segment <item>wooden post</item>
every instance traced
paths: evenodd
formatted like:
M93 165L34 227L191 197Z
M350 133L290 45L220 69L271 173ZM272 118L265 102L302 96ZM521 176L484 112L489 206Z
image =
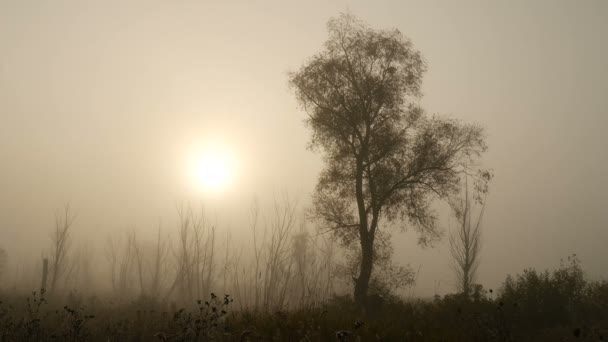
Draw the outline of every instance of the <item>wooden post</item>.
M43 261L42 279L41 284L41 291L45 291L47 286L48 268L48 258L44 258Z

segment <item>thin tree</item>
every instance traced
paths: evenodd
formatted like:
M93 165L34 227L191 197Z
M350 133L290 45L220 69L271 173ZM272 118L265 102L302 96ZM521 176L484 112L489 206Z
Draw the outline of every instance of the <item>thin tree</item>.
M181 205L178 209L179 223L177 247L173 250L176 273L173 283L165 294L164 299L167 300L177 289L179 298L184 303L189 303L193 301L194 297L201 298L205 293L209 292L214 282L215 268L214 256L215 246L215 228L207 226L204 211L201 209L199 214L190 207L185 208Z
M135 256L134 245L132 238L132 233L125 233L126 240L124 240L119 236L115 238L111 236L108 239L106 243L106 257L110 265L111 278L112 288L115 295L121 298L124 298L130 294L134 275L133 269L136 255Z
M265 310L279 310L283 308L289 282L292 276L293 256L289 242L296 224L296 218L297 201L291 201L285 193L281 204L275 198L273 211L266 224L269 224L270 236L267 245L265 265L264 280L263 306Z
M55 221L55 228L51 236L52 247L51 254L51 291L54 292L58 281L66 272L68 269L68 253L70 245L70 237L71 229L75 216L71 214L69 205L65 205L63 212L56 214Z
M311 149L323 151L326 166L320 175L313 198L313 216L318 219L346 246L356 241L361 251L360 268L354 284L354 299L360 307L365 304L373 267L374 245L380 223L414 227L418 231L420 244L427 244L440 236L431 204L435 199L450 200L460 193L460 178L463 173L475 175L481 189L491 176L490 172L469 168L486 148L483 129L475 125L464 124L456 120L436 116L428 117L418 106L422 76L426 68L420 53L412 48L412 43L397 30L373 30L350 15L344 14L328 22L329 39L325 43L324 50L311 58L296 72L290 73L290 83L300 104L307 113L306 125L312 129Z
M134 253L134 263L136 268L140 291L140 296L143 297L146 295L146 291L144 277L144 254L143 249L141 245L137 239L137 235L134 229L128 234L128 243L132 246L130 247Z
M465 185L465 197L460 206L455 208L455 213L458 223L458 228L450 233L450 249L453 260L458 290L467 298L471 295L472 286L475 282L480 258L479 256L481 248L481 223L485 208L484 202L477 219L474 223L471 218L471 204L467 182Z
M154 256L153 262L150 273L151 273L151 286L150 293L153 298L157 298L160 294L165 279L167 278L164 276L166 269L168 249L168 238L164 238L161 234L161 228L159 223L156 241L153 258Z

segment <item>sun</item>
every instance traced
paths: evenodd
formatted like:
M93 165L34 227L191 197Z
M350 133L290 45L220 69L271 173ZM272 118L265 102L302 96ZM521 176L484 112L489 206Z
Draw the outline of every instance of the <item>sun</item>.
M228 169L225 158L219 155L207 155L200 160L197 166L196 173L200 185L207 189L217 190L226 184Z
M228 190L234 180L236 164L232 153L226 148L220 145L211 145L197 152L192 159L190 170L192 179L195 185L199 190L210 193L216 193Z

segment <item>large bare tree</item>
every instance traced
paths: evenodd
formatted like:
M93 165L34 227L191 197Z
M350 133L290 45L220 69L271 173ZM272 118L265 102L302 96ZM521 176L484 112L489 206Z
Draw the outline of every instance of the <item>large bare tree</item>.
M474 170L470 167L486 148L483 129L475 125L464 124L457 120L427 115L417 106L420 96L421 79L426 67L421 54L412 47L412 43L397 30L373 30L349 14L344 14L328 22L329 37L322 51L311 58L297 71L290 74L290 83L301 105L308 115L306 122L312 133L310 148L322 151L326 166L320 175L313 200L314 216L322 221L340 241L347 245L356 240L361 250L359 273L355 280L354 299L361 306L365 305L374 262L374 243L381 223L415 227L419 234L419 242L425 244L440 236L431 202L435 199L451 200L460 193L460 177L465 172L476 177L480 188L484 189L484 181L491 177L488 171Z

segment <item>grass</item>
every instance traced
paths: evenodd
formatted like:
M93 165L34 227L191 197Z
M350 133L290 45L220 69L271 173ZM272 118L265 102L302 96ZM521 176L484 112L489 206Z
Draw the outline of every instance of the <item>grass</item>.
M525 312L525 300L512 301L503 293L490 300L483 291L477 298L466 299L458 295L449 295L429 301L418 300L408 302L395 298L386 301L370 315L358 310L348 296L336 297L317 307L288 311L236 310L232 308L233 299L228 295L219 296L212 293L207 300L198 300L188 307L177 308L146 298L119 302L74 296L62 299L67 303L61 306L59 298L48 297L43 293L32 293L26 297L4 294L0 307L0 341L599 341L608 335L608 314L605 307L587 305L583 300L579 306L564 307L571 319L564 321L558 316L552 316L540 321L529 322L538 318L535 312ZM592 312L585 312L593 308L600 310ZM593 284L595 292L598 285Z

